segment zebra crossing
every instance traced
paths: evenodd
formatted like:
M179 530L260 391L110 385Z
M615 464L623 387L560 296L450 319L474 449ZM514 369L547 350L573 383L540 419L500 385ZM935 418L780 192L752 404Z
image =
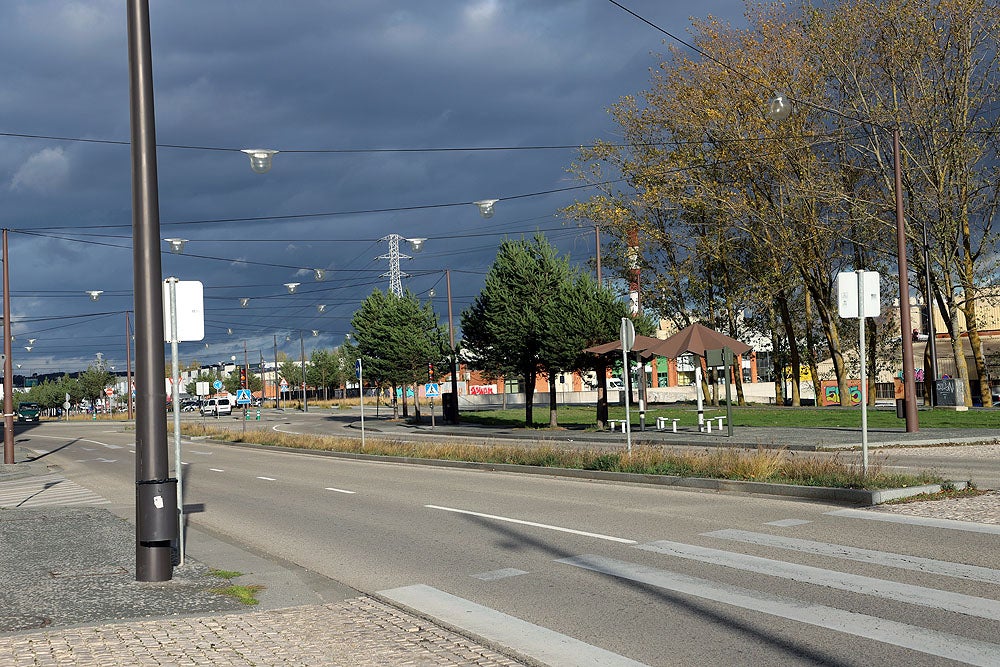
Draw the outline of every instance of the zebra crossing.
M49 506L94 505L108 505L109 501L90 490L56 473L43 475L0 483L0 509L31 508Z
M619 580L724 605L766 618L778 618L839 633L859 641L870 640L937 658L971 665L1000 666L1000 645L981 629L1000 620L1000 569L751 531L727 529L700 534L730 550L664 540L628 544L619 553L583 554L553 560L554 564L585 570ZM543 634L546 654L532 652L537 647L518 637L550 632L423 584L380 592L385 596L424 613L467 628L550 664L635 664L627 658L596 655L593 662L573 663L581 656L573 638L555 639ZM922 627L919 612L907 618L882 618L883 612L863 613L855 609L827 605L822 595L808 594L822 590L834 590L904 605L953 618L945 627ZM787 586L769 586L766 581L748 576L737 584L685 573L683 564L690 562L788 581L807 588L797 595ZM815 556L885 569L874 577L793 562L798 557ZM932 585L920 586L892 580L893 572L917 572L931 577ZM772 548L789 561L740 553L741 544ZM972 595L949 590L949 580L975 581L981 585ZM554 657L551 646L572 645L575 656ZM960 521L934 527L979 532ZM845 519L869 518L841 513ZM471 575L484 581L504 580ZM635 552L654 555L652 560ZM519 577L531 574L518 569ZM979 625L979 632L968 630Z

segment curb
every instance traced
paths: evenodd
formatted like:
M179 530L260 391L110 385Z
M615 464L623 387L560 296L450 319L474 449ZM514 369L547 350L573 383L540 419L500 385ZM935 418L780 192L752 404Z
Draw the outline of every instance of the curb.
M758 494L855 505L875 505L898 499L943 491L942 485L936 484L902 488L874 490L805 486L760 482L718 479L543 467L515 464L500 464L377 455L296 448L283 446L213 440L212 443L293 453L302 453L351 460L394 463L495 472L503 472L600 481L609 481L731 493ZM966 488L967 482L950 482L958 490Z

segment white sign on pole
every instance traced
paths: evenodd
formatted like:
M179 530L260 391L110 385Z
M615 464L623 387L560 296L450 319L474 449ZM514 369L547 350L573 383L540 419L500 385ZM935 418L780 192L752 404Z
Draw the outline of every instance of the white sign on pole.
M623 317L621 321L620 336L623 351L627 352L631 351L634 345L635 337L634 325L630 319Z
M881 312L880 285L880 273L871 271L842 272L837 275L838 311L841 318L873 317L879 316ZM859 290L859 275L862 276Z
M208 381L196 381L196 395L201 396L206 396L210 394L209 385Z
M204 309L203 286L200 281L175 281L177 342L192 341L199 341L204 339ZM168 324L171 320L170 303L170 283L172 278L163 282L163 294L164 322ZM165 342L171 342L169 327L164 326Z

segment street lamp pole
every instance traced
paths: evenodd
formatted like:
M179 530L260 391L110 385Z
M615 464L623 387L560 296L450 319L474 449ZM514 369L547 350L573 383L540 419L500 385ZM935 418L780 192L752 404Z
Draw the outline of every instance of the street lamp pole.
M12 350L9 277L8 242L8 229L2 229L2 253L3 273L2 277L3 297L3 333L4 337L3 348L4 359L3 364L4 377L3 382L4 446L4 464L14 464L14 427Z
M300 353L301 375L302 382L301 386L303 410L304 412L308 412L306 389L306 370L305 365L304 344L303 333L300 329Z
M911 329L905 224L902 194L902 174L900 152L900 130L896 126L893 130L894 186L896 217L897 261L899 289L900 324L902 343L902 358L904 393L905 427L906 432L917 432L919 428L917 415L915 377Z
M453 424L459 424L458 396L458 367L457 352L455 342L455 333L453 323L453 317L452 294L450 276L450 269L446 269L446 283L448 306L448 312L449 334L451 353L451 367L452 391L454 403L451 408L449 417Z
M136 335L137 412L135 429L136 447L136 580L141 581L168 581L172 577L171 542L177 538L176 479L170 484L166 433L164 340L156 154L156 147L149 12L149 0L128 0L127 6L132 174L133 258Z

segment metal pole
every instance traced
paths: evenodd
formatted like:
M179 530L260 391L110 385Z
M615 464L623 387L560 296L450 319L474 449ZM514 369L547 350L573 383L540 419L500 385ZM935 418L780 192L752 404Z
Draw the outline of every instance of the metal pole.
M4 337L3 348L4 359L3 366L4 377L3 382L4 446L4 464L14 464L14 433L13 378L10 302L8 240L8 229L2 229L3 295L3 332Z
M165 280L169 285L170 339L172 372L171 370L174 452L174 468L177 482L178 539L179 565L184 565L185 547L184 533L183 484L181 446L181 440L179 394L179 352L178 348L176 284L179 280L173 276Z
M134 420L132 389L132 366L131 343L131 336L130 313L126 309L126 339L127 361L127 388L126 392L127 412L128 421Z
M917 432L919 427L915 397L915 378L910 313L905 224L902 194L902 173L900 153L900 132L898 127L893 129L894 182L896 217L897 261L899 285L900 326L902 337L902 359L904 390L904 399L906 432Z
M274 365L274 370L275 400L275 408L280 409L280 390L278 374L278 361L277 346L276 333L273 337Z
M357 363L357 375L359 383L359 394L361 413L361 446L363 452L365 448L365 433L364 412L363 389L363 364L361 358L358 358ZM345 390L345 399L346 397L346 388Z
M300 353L301 367L302 385L301 383L302 397L303 411L306 412L308 411L306 391L306 372L305 363L304 346L303 333L300 329Z
M627 436L627 452L631 453L632 448L631 443L630 402L629 397L629 393L631 378L631 373L629 373L628 360L628 351L623 347L623 378L625 382L625 396L626 418L625 425Z
M450 269L446 269L446 283L448 302L448 311L449 333L451 352L451 367L452 389L454 401L450 418L456 426L459 422L459 418L458 399L459 395L458 388L458 366L457 352L455 344L455 331L453 323L452 295L450 277Z
M864 270L856 269L857 283L859 334L860 380L861 407L862 413L862 449L863 475L868 476L868 431L867 408L867 389L865 323L864 300Z
M142 541L144 515L154 515L153 499L138 492L138 483L166 479L169 470L166 436L163 337L163 320L156 156L155 124L148 0L128 0L127 11L130 94L133 230L133 262L136 323L136 373L137 377L136 460L137 502L136 578L140 581L167 581L172 575L170 540Z
M600 230L599 225L595 225L596 256L596 277L598 286L603 286L602 281L602 270L601 253Z

